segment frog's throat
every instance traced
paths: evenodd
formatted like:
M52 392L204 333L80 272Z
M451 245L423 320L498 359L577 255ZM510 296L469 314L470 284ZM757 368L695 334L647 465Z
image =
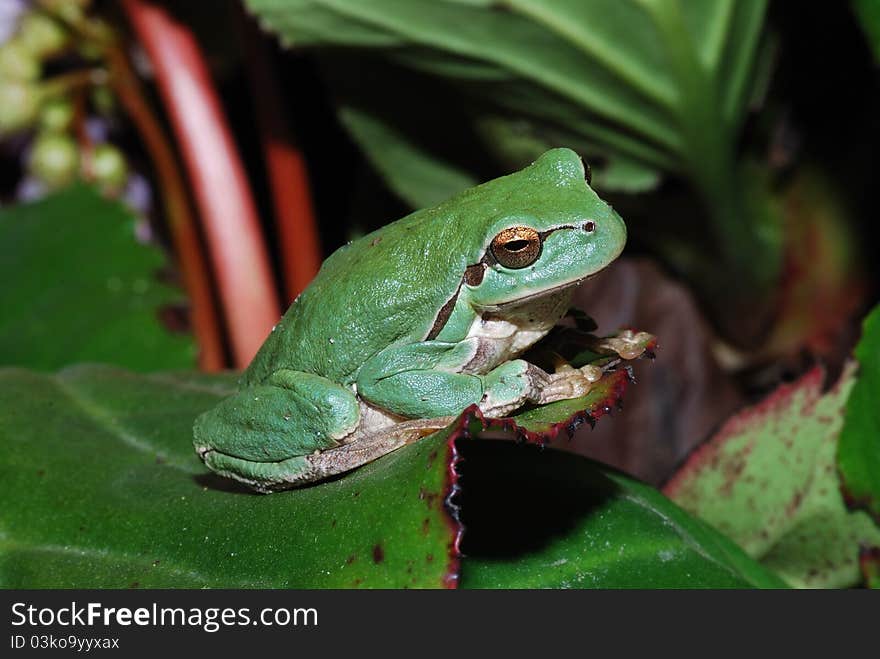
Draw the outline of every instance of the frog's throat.
M473 308L480 314L498 314L519 307L548 296L551 296L576 287L585 281L593 277L595 273L563 284L510 300L493 304L488 304L480 305L472 303Z

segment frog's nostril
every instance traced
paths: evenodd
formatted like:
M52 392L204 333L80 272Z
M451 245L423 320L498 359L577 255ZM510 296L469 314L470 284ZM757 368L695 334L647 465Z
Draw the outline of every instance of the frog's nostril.
M595 222L591 221L587 221L583 226L583 229L588 233L592 233L595 229Z

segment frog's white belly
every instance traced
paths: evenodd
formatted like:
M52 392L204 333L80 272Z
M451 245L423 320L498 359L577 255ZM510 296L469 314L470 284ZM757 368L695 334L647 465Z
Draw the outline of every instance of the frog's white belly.
M476 339L476 348L473 358L462 368L462 373L484 374L501 364L517 357L548 333L566 313L570 306L574 286L537 298L533 298L521 305L510 304L501 311L484 314L476 318L469 329L466 339Z

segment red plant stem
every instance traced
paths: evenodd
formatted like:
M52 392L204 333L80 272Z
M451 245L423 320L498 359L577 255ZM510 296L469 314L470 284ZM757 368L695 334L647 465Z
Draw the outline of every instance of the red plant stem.
M190 301L192 326L199 348L199 366L202 371L211 372L222 370L226 366L220 324L211 289L211 279L177 161L164 130L150 107L140 83L125 54L118 44L113 44L105 53L112 73L110 80L118 99L138 133L150 157L158 180L166 218L184 285Z
M190 29L176 20L161 6L151 0L123 0L122 6L154 68L159 90L178 142L201 215L209 250L211 254L236 366L242 367L248 364L279 317L280 311L272 280L272 275L257 213L242 164L226 121L203 54Z
M265 39L252 19L244 15L249 71L262 145L274 208L280 246L280 254L287 301L292 301L313 279L321 265L321 247L314 214L306 166L303 157L289 126L281 112L282 96L271 55Z

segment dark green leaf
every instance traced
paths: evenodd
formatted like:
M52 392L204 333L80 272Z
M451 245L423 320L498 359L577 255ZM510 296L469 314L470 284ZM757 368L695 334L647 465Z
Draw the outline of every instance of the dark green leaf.
M432 206L465 189L481 183L467 172L430 154L422 152L394 127L384 122L378 117L353 107L342 107L338 113L342 122L360 144L364 146L373 164L396 194L413 207Z
M462 588L687 588L786 587L785 583L744 554L741 549L707 525L695 519L653 489L581 457L559 451L534 449L497 442L458 442L462 456L462 519L465 529L461 578Z
M837 459L848 502L869 511L876 519L880 520L880 305L868 315L864 322L862 337L854 353L859 363L857 380L847 401L844 425L841 433Z
M852 6L856 16L860 23L874 54L876 60L880 61L880 2L877 0L852 0Z
M191 448L193 418L230 392L231 378L179 375L140 376L108 367L76 367L52 376L11 369L0 371L0 498L7 503L0 514L0 586L5 587L364 587L443 586L454 565L450 552L455 533L443 504L447 478L445 440L440 436L395 453L345 477L313 487L267 496L240 491L228 482L208 475Z
M161 323L159 315L164 306L182 303L181 292L156 280L157 272L168 264L161 250L136 242L133 217L122 205L103 198L89 186L77 185L38 202L0 210L0 280L4 281L0 295L0 364L51 370L72 363L86 361L111 362L141 371L191 367L195 360L195 346L190 336L170 333Z

